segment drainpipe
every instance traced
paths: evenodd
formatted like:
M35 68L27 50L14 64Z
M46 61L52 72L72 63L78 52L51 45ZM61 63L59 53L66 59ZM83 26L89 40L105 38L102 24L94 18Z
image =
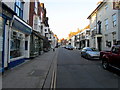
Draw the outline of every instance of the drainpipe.
M95 36L96 47L98 50L98 44L97 37ZM96 35L97 33L97 10L96 12Z

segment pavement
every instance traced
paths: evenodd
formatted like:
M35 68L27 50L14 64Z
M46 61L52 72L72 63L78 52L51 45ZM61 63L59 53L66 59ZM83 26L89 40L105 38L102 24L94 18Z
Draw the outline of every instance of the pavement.
M41 89L46 88L52 88L54 86L55 89L54 79L55 81L57 62L57 57L59 49L57 49L53 52L52 50L45 53L33 59L27 60L22 64L11 69L6 71L2 77L2 87L3 89L8 88L6 89L11 88L37 88Z

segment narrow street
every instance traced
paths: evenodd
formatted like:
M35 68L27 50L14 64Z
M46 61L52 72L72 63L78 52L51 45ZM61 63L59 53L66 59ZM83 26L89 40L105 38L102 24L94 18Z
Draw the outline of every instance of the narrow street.
M82 0L0 0L0 90L9 89L35 89L42 90L47 89L54 90L68 88L77 88L97 89L101 88L106 90L110 88L111 89L120 90L120 0L91 0L90 2L85 0L81 1ZM97 58L96 60L92 58Z
M89 60L85 59L80 56L80 52L77 50L69 50L62 48L60 48L58 56L58 60L57 64L58 62L57 69L57 83L56 87L59 88L118 88L119 82L119 76L116 74L109 71L103 69L101 63L101 61L99 60Z

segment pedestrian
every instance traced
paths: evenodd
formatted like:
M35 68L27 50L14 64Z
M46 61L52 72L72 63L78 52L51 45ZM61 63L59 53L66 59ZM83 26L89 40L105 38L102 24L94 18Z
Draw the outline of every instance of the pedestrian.
M52 49L54 53L55 49L52 45Z
M55 50L55 48L53 48L53 53Z

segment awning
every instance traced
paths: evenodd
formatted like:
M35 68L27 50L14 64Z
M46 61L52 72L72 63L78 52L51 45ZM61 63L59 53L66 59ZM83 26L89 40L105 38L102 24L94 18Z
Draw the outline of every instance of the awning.
M45 38L45 36L43 36L38 32L34 30L31 32L40 38L40 39L44 40Z
M13 27L22 32L26 34L31 34L32 32L32 28L24 21L20 19L16 16L14 16L13 19L12 27Z

